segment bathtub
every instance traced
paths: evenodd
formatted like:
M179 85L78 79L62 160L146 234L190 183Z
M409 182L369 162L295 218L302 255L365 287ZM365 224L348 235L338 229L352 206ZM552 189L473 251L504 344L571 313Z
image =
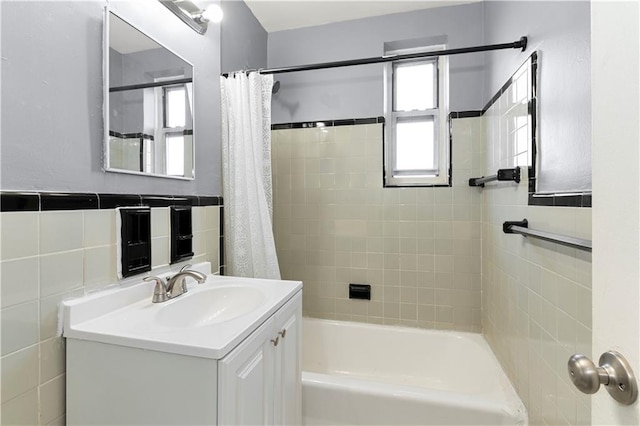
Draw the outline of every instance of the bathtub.
M527 425L526 411L484 338L480 334L425 330L419 329L304 318L303 325L303 366L302 383L303 405L303 424L310 425Z

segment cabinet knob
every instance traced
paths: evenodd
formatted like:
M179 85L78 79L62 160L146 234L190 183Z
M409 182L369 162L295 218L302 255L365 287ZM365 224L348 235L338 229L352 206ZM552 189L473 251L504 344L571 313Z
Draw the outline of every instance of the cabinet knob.
M271 339L272 344L275 346L277 346L279 342L279 337L278 335L275 339Z
M613 351L603 353L599 360L599 366L586 356L581 354L575 354L569 359L568 366L568 371L573 384L581 391L587 394L591 394L596 393L603 384L611 396L617 401L625 405L631 405L637 398L638 391L634 374L627 360L620 353Z
M285 338L287 330L285 329L283 329L279 332L277 333L283 338Z

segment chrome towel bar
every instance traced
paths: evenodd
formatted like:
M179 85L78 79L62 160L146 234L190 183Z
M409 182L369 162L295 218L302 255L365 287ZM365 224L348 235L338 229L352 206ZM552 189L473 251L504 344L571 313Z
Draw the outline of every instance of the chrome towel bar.
M503 223L503 232L510 234L518 234L529 237L536 238L585 251L590 252L592 251L592 241L584 239L562 235L552 233L528 228L528 222L526 218L521 221L507 221Z
M496 181L513 181L519 184L521 177L520 166L512 169L499 169L495 175L488 176L484 176L477 178L469 178L469 186L476 187L484 187L484 184L489 182Z

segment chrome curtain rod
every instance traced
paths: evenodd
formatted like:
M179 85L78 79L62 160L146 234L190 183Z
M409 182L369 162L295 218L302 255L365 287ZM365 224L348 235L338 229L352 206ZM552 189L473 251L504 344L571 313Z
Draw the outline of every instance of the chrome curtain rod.
M415 59L429 57L453 55L507 49L520 49L524 51L527 45L527 37L523 36L517 41L509 43L497 44L454 49L406 54L391 55L359 59L330 62L277 68L263 69L256 70L261 74L275 74L333 68L381 63L409 59ZM221 76L228 77L229 73L225 73Z
M508 221L503 223L503 232L510 234L519 234L524 236L536 238L585 251L590 252L592 251L592 241L573 237L566 236L538 230L529 229L527 219L520 221Z

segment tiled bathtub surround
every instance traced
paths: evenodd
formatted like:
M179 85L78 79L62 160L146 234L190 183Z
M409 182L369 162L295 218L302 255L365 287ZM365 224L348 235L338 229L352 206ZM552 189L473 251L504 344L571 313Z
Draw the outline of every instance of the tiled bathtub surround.
M482 171L483 159L476 136L481 134L480 122L457 118L452 122L454 187L383 188L382 124L337 125L330 127L295 128L272 131L272 155L274 179L274 219L276 244L283 278L304 280L303 308L306 315L324 318L480 332L480 248L481 216L480 193L465 182ZM348 299L348 283L370 284L372 288L371 301Z
M591 254L544 241L503 233L502 222L528 218L530 228L583 238L591 240L591 208L528 206L527 166L522 179L519 185L512 183L494 183L477 190L482 192L482 324L484 333L527 408L531 425L590 424L590 398L576 390L571 383L566 370L566 363L571 354L578 352L591 356ZM486 130L485 174L495 173L495 169L524 165L523 160L530 157L530 122L527 118L527 91L522 92L516 82L494 103L481 119Z
M65 351L63 338L57 337L57 314L60 301L101 289L116 281L115 248L115 209L96 209L80 210L26 211L3 211L0 215L1 253L1 324L2 328L1 379L2 424L65 424ZM218 264L220 206L194 206L193 214L195 262L210 260L215 271ZM167 267L169 258L169 207L153 207L152 212L153 268ZM27 209L39 208L38 195L26 202ZM10 199L2 210L13 209Z

